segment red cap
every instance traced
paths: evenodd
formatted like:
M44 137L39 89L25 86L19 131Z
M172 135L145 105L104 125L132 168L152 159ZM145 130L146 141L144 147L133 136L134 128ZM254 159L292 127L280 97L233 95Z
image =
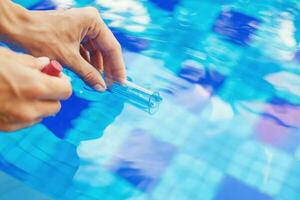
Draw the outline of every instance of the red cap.
M51 76L59 76L62 71L62 67L60 63L55 60L51 60L49 64L42 69L42 72L47 74Z

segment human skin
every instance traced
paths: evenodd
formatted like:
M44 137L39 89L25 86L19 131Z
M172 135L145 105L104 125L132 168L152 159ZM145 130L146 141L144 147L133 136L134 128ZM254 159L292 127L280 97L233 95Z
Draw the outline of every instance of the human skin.
M13 3L9 0L0 0L0 41L7 41L11 44L18 45L27 50L32 56L22 54L18 54L6 49L0 48L0 131L11 131L30 126L40 121L45 117L53 115L60 110L60 100L68 98L71 94L71 86L69 81L62 73L60 77L51 77L40 72L43 67L48 64L50 59L55 59L75 72L88 84L95 89L99 91L106 91L106 84L110 84L114 81L122 83L126 80L126 72L120 45L102 20L97 10L93 8L74 9L55 11L29 11ZM105 72L105 82L102 77L101 72Z
M106 90L106 83L111 83L115 81L122 83L126 81L126 72L124 62L122 56L121 46L101 18L99 13L96 9L91 7L76 9L49 11L29 11L13 3L9 0L0 0L0 38L4 39L19 45L26 49L31 55L39 57L46 56L51 59L55 59L75 72L88 84L98 91L102 91ZM104 81L101 74L104 70L106 81Z
M32 56L23 54L19 54L4 48L0 48L0 118L0 130L3 131L16 131L15 130L30 126L41 121L44 117L56 114L61 108L60 100L66 99L71 95L72 91L70 82L67 77L61 73L60 76L56 77L50 76L41 72L41 71L45 65L49 64L50 59L46 57L36 58Z

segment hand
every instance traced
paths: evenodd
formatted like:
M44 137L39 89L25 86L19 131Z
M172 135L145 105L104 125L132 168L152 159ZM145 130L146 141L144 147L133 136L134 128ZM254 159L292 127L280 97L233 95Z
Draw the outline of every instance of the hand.
M44 57L42 58L35 58L31 56L23 54L18 54L4 48L0 48L0 118L0 131L11 131L30 126L40 121L45 117L56 114L60 109L60 100L68 98L71 94L71 86L69 81L63 74L59 77L52 77L41 72L41 70L45 65L49 64L49 58Z
M26 22L20 23L13 28L17 29L11 36L12 40L19 44L29 51L33 56L46 56L56 60L67 66L81 76L84 81L99 91L103 91L107 88L105 82L102 78L100 72L104 71L107 84L113 81L124 82L126 78L126 73L120 45L116 39L101 18L99 12L94 8L89 7L87 8L53 11L31 11L26 19Z

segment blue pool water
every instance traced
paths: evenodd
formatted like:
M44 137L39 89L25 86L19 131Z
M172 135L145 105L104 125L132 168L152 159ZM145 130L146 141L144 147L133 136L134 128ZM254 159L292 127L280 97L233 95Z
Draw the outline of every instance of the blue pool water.
M298 0L201 0L103 0L27 1L15 0L28 8L41 10L67 8L71 7L94 6L100 10L103 17L122 45L129 76L138 84L160 91L164 99L158 112L154 115L149 115L109 93L96 93L87 88L81 80L70 71L65 71L72 79L74 94L70 99L64 102L61 112L55 117L45 119L41 124L12 134L0 134L0 167L7 184L13 177L15 182L11 187L0 186L0 199L24 199L48 199L145 200L295 200L300 199L300 24L300 4Z

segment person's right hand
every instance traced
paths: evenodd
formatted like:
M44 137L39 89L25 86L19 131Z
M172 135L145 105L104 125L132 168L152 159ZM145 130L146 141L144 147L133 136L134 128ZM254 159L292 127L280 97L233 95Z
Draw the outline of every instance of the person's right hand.
M13 131L30 126L41 121L45 117L56 114L61 109L60 100L66 99L72 94L71 85L67 77L62 74L60 77L53 77L41 72L41 69L50 62L49 58L44 57L42 58L36 58L28 55L15 53L9 50L0 47L0 131Z

